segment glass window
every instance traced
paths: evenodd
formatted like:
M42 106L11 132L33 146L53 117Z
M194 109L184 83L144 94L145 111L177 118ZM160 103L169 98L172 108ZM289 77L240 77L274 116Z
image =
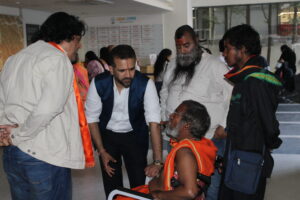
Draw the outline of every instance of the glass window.
M240 5L228 6L206 7L193 8L194 20L193 19L194 28L198 35L200 40L200 44L210 49L213 54L219 55L218 43L227 29L240 24L250 24L260 34L262 46L262 54L269 62L271 68L274 72L274 67L281 54L280 47L281 45L286 44L295 50L298 59L300 56L300 24L298 25L300 18L300 2L293 2L289 3L280 3L262 4ZM300 60L299 64L300 69Z

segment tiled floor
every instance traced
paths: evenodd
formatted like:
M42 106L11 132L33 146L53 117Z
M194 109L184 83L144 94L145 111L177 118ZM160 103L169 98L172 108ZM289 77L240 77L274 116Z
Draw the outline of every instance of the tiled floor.
M272 177L268 181L265 200L300 200L299 190L300 178L300 109L300 105L280 105L278 112L278 118L280 121L281 136L284 142L280 148L274 152L273 156L275 161L275 165ZM97 159L97 165L95 168L82 170L72 170L73 184L73 200L105 200L105 197L101 179L101 174L98 161ZM0 200L10 200L9 188L2 168L2 161L0 161ZM126 179L124 184L128 187L128 180ZM151 151L148 158L151 159ZM2 152L0 149L0 157Z

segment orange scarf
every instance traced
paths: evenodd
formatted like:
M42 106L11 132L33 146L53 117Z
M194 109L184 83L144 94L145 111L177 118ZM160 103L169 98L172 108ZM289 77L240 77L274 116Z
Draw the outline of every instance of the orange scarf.
M204 138L203 137L200 141L185 139L177 143L175 142L174 142L170 145L174 145L174 146L171 151L168 155L165 162L163 174L164 176L164 190L168 191L173 189L171 185L171 178L173 177L175 169L174 162L175 157L178 150L182 148L190 148L194 154L196 158L198 166L198 173L208 176L212 175L214 171L214 163L217 151L217 149L211 140Z
M92 144L91 140L91 136L89 130L86 118L84 111L84 107L82 102L79 89L77 83L75 79L75 75L74 74L73 85L75 94L78 110L78 114L80 129L82 140L84 150L85 160L85 166L88 167L93 167L95 166L95 162L93 152ZM59 50L63 52L65 52L59 45L53 42L47 42Z

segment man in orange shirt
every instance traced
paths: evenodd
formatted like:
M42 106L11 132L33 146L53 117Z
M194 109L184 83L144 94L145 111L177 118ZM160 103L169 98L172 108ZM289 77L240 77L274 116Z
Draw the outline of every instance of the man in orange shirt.
M173 139L172 145L173 147L166 159L163 170L160 175L149 182L149 186L142 186L132 189L143 193L150 193L155 200L198 199L203 199L210 181L210 177L214 171L214 165L217 149L211 140L204 137L210 125L210 118L206 109L203 105L195 101L188 100L181 103L174 112L170 115L168 135ZM121 196L116 199L119 200L128 200L133 198L130 198Z

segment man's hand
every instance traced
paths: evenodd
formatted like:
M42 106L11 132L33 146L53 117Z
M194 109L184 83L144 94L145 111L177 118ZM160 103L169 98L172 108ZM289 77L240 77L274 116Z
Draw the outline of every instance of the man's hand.
M99 154L103 162L104 167L107 174L111 177L115 174L114 173L115 169L110 166L109 163L110 162L116 163L117 161L108 153L104 150L105 151L99 152Z
M11 141L10 137L4 137L6 138L1 138L0 141L0 146L7 146L12 145L12 141Z
M216 130L215 131L213 138L218 139L223 139L227 137L227 133L226 133L224 128L222 126L218 126Z
M12 141L10 137L11 131L14 128L18 127L18 125L0 125L0 146L7 146L12 145Z
M159 175L160 171L163 167L163 165L159 165L152 164L148 165L145 169L145 175L149 177L155 177Z
M160 124L161 127L166 127L167 126L169 121L161 121Z
M152 191L151 194L154 200L160 200L160 199L159 195L160 191Z

